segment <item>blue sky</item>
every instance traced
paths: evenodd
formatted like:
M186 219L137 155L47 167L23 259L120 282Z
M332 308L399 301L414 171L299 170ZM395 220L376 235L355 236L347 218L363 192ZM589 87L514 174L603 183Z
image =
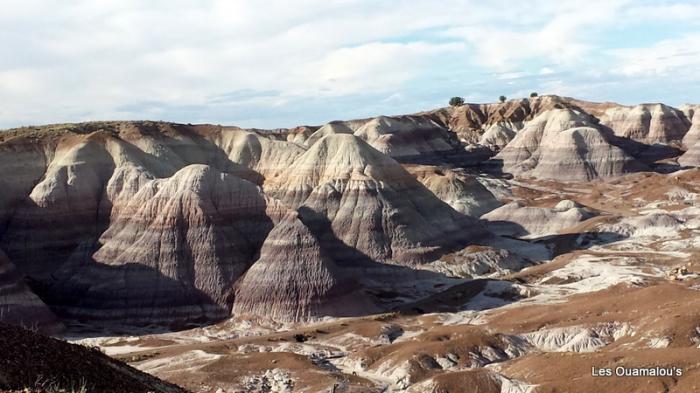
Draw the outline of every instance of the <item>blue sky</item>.
M256 1L242 0L65 0L4 0L0 21L0 128L47 123L121 119L147 119L197 123L203 122L265 128L286 127L383 114L409 113L444 106L450 96L461 95L468 101L490 102L500 95L523 97L532 91L623 103L664 102L673 105L700 101L700 1L588 0L475 1L339 0Z

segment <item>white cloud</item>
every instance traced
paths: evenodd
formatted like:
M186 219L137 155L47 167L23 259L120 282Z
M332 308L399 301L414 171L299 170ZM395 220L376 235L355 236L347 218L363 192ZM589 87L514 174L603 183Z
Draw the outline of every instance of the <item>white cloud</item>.
M649 21L656 14L693 23L686 15L697 15L699 5L687 2L659 3L627 0L534 0L529 2L458 0L396 2L369 0L271 0L264 2L249 0L149 0L75 0L60 2L45 0L4 0L0 24L0 127L24 124L126 117L162 116L164 120L181 117L184 111L171 108L213 108L208 121L236 122L245 119L230 111L232 103L214 103L215 98L235 91L275 92L274 97L253 94L235 104L240 107L261 103L280 107L304 100L310 103L296 113L298 123L348 101L365 110L378 110L376 103L354 97L402 97L401 108L423 109L424 103L442 102L441 95L493 96L491 84L527 82L556 72L557 77L609 74L608 64L599 64L600 33L633 19ZM613 52L620 63L618 75L666 75L676 69L698 64L692 54L681 60L680 47L698 47L696 38L678 42L672 41L656 47L653 65L645 63L642 49ZM271 114L260 127L278 121Z
M496 78L500 80L509 80L522 78L528 76L528 74L524 72L520 71L516 71L512 72L508 72L497 74L496 73Z
M37 73L29 69L18 69L14 70L0 71L0 91L20 96L27 96L40 94L42 85L40 80L41 76Z
M330 52L318 62L312 62L308 68L309 75L305 79L311 82L315 92L328 91L331 95L357 93L368 90L376 91L394 90L402 84L415 76L418 70L443 54L463 50L463 44L430 44L422 42L416 42L407 44L395 43L373 43L351 48L341 48Z
M700 34L694 34L681 37L677 39L660 41L649 47L615 50L611 52L617 63L611 72L630 77L661 77L665 76L694 77L700 67Z
M700 3L684 3L648 4L637 5L629 8L626 13L625 17L638 21L657 21L661 20L684 21L698 22L700 18Z
M473 46L477 53L476 61L484 65L505 72L520 66L521 61L531 59L541 59L556 64L571 65L581 60L595 48L585 31L617 22L616 16L630 0L600 0L584 1L573 0L557 3L539 1L508 5L512 9L520 9L524 15L529 14L540 15L539 23L520 25L509 25L511 21L495 17L492 23L475 26L469 25L448 29L446 36L463 38Z

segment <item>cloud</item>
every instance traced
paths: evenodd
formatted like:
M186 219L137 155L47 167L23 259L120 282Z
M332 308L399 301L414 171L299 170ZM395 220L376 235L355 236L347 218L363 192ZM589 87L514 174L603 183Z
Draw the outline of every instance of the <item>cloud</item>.
M647 76L663 86L676 70L688 70L697 65L697 56L686 48L698 47L697 36L664 30L664 40L652 39L654 45L643 48L626 47L624 42L605 42L610 33L632 36L638 33L635 23L653 27L655 15L664 20L684 21L678 27L696 24L699 6L691 2L664 2L621 0L534 0L529 2L460 0L416 1L324 0L270 1L236 0L151 0L55 1L43 0L5 0L0 21L0 127L37 123L158 116L162 120L208 121L276 127L332 118L424 110L450 96L489 97L538 89L555 77L566 86L579 86L604 80ZM263 116L257 105L269 109ZM384 102L385 97L402 97Z
M445 44L432 44L423 42L405 43L383 43L375 42L355 47L342 48L329 52L324 58L317 62L312 62L308 67L308 74L305 79L311 83L312 92L321 94L334 95L356 93L368 90L379 92L396 90L402 84L414 78L421 68L428 66L435 59L447 53L463 50L464 45L451 43Z
M629 1L625 0L605 0L581 1L573 0L555 3L539 1L510 5L509 9L519 9L524 14L533 14L531 10L537 10L538 20L534 23L518 23L511 25L511 20L495 17L493 22L475 26L470 25L452 28L445 32L446 36L462 38L473 46L477 54L475 61L487 67L492 67L503 72L512 70L520 66L523 60L538 59L555 64L571 65L583 58L595 49L592 38L586 31L616 22L616 16Z
M516 72L508 72L497 74L496 75L497 79L502 80L506 80L519 79L528 76L528 74L524 72L514 71Z
M680 21L693 22L698 23L700 19L700 4L684 2L686 3L646 4L636 5L628 9L625 16L634 20L641 21L657 21L661 20Z
M693 34L670 40L664 40L656 43L649 47L618 49L611 52L615 59L616 65L611 71L628 77L662 77L666 76L684 78L694 76L700 67L700 34Z

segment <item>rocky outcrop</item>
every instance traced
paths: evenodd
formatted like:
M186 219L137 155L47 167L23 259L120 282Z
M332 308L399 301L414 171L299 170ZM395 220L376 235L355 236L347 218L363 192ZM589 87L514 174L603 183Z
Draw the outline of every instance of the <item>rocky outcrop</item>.
M233 161L229 156L236 157L230 150L232 136L238 134L245 136L246 132L236 127L225 127L210 125L188 125L160 122L147 122L121 122L110 125L104 132L127 144L137 148L144 156L142 161L148 161L147 169L159 178L170 176L183 167L194 164L201 164L210 166L222 172L229 173L258 184L262 182L262 176L250 168L258 162L252 159L244 162Z
M353 133L364 140L377 150L396 159L408 159L414 157L453 152L456 146L456 141L448 131L435 122L427 118L405 116L399 117L391 117L381 116L369 121Z
M5 140L0 140L0 190L0 236L5 232L10 219L14 214L15 210L30 193L34 187L42 178L51 159L52 152L55 148L53 142L41 140L24 135L15 137L9 137ZM4 136L1 132L0 136Z
M0 242L1 246L16 265L24 272L36 278L44 278L50 276L70 255L75 248L82 243L93 241L100 231L99 224L100 204L105 186L115 168L114 160L99 134L89 137L75 136L64 138L52 153L53 157L41 179L28 194L23 197L13 213L12 218Z
M60 316L129 324L168 324L180 326L189 322L221 319L230 315L236 284L257 259L260 263L247 275L249 283L264 266L280 267L273 256L281 251L269 245L261 255L264 240L290 208L299 209L303 224L283 225L278 232L303 238L310 231L324 251L315 259L299 261L300 269L331 277L328 286L315 287L301 276L288 275L287 290L307 288L308 304L299 299L299 309L279 317L301 319L323 315L342 288L352 288L353 273L333 267L335 263L352 261L378 265L381 274L392 277L381 268L383 262L406 264L427 262L486 233L473 222L444 204L393 160L353 135L331 132L309 148L284 140L283 134L266 137L259 132L216 126L197 126L152 122L108 122L53 126L6 132L0 144L1 169L7 192L0 199L0 245L14 263L18 277L28 275L41 298ZM382 140L380 129L365 127L365 138ZM373 307L359 303L348 308L348 314ZM251 290L250 295L240 291L242 304L260 294ZM260 185L282 199L287 207L267 196ZM369 121L347 122L356 130L367 125ZM29 161L25 166L13 163L13 157ZM389 146L400 139L389 138ZM280 302L269 307L280 309Z
M392 159L381 153L353 135L338 134L326 136L317 142L293 164L279 182L268 186L270 194L300 211L304 222L312 221L314 226L325 227L346 245L361 252L376 261L390 261L403 264L412 264L430 261L447 250L460 247L484 234L480 227L472 220L458 213L437 198Z
M689 130L683 138L683 144L687 150L682 156L678 158L678 163L684 166L700 166L700 106L696 105L685 105L682 109L688 119L691 119L691 126Z
M298 144L303 145L308 138L316 131L317 131L319 127L311 126L299 126L286 131L286 141Z
M498 166L501 171L518 175L525 175L537 178L580 181L617 176L627 172L643 169L642 165L620 148L612 144L613 136L606 134L605 130L597 127L595 119L581 111L569 109L554 109L543 113L528 123L505 148L492 159L493 165Z
M354 131L349 125L342 121L333 121L326 124L321 127L315 132L304 142L307 147L311 146L322 138L328 135L339 134L353 134Z

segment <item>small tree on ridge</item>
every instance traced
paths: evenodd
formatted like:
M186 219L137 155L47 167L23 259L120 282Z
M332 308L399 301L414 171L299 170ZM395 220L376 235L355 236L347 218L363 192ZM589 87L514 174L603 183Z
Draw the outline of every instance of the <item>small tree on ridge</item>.
M460 106L464 104L464 99L461 97L454 96L456 97L452 97L449 101L449 105L454 107L456 106Z

